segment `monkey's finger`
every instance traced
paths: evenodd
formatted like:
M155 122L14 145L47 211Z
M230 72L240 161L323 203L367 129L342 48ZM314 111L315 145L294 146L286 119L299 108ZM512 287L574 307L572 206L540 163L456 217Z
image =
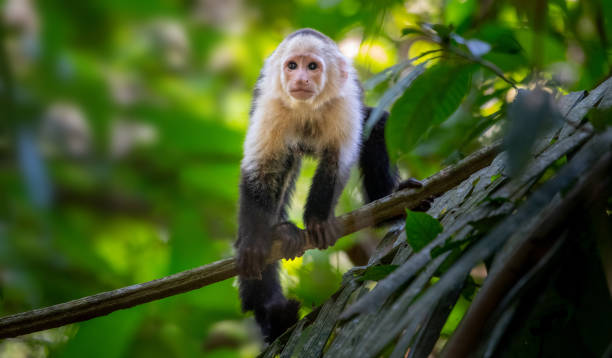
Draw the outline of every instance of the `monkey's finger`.
M315 246L313 247L318 247L318 241L316 237L316 233L315 230L313 226L309 227L307 233L307 238L311 245Z
M248 264L247 257L248 255L241 254L238 259L238 268L242 275L248 275Z
M315 235L317 239L317 247L321 249L325 249L325 243L324 236L319 225L318 224L315 228Z
M316 247L317 247L317 239L316 241L314 226L312 225L308 225L307 223L306 230L306 240L312 245Z
M303 243L300 237L296 237L291 240L292 244L291 246L292 254L293 258L297 257L301 255L303 251L302 249L303 247Z
M327 249L327 247L331 246L331 241L334 239L331 237L331 233L327 225L323 224L322 226L321 224L321 233L324 243L324 245Z
M305 237L301 235L297 235L295 239L295 243L296 247L295 246L296 254L296 258L297 256L301 256L303 255L305 251L306 241Z
M283 255L285 259L293 260L295 257L295 248L292 240L283 240L282 243L282 249Z
M336 222L332 220L332 221L329 222L328 228L331 241L330 240L330 245L334 245L335 243L338 239L340 235L340 228Z
M241 275L247 278L251 278L252 277L252 273L248 260L248 255L242 255L242 256L238 263L238 270L240 274Z
M318 236L319 238L319 243L322 248L325 249L329 246L328 239L326 234L326 230L323 224L321 224L317 225Z
M281 241L281 252L285 259L289 259L290 250L289 243L284 241Z
M253 258L254 260L253 265L255 273L258 273L262 271L264 266L265 266L265 259L266 261L268 251L261 247L258 247L256 251L256 256L255 254Z

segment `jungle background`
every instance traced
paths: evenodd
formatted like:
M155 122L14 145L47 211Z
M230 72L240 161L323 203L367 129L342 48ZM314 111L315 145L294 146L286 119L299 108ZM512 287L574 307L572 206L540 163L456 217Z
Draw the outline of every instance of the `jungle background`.
M5 316L156 278L231 256L236 227L239 169L252 89L264 60L287 34L302 27L316 28L333 38L358 69L369 105L389 104L393 133L387 141L393 158L405 177L424 178L505 134L506 111L520 89L542 88L553 95L592 88L610 75L612 24L612 2L604 0L507 0L365 1L311 0L289 1L204 0L64 1L2 0L0 10L0 315ZM262 349L253 320L241 313L234 280L227 280L199 290L124 310L96 319L0 342L0 357L82 357L86 351L88 357L253 357ZM371 230L352 235L326 251L308 251L303 258L283 263L282 280L287 293L303 301L302 314L306 314L336 290L346 269L365 263L382 232ZM291 219L301 224L301 212L316 163L309 160L303 168L291 211ZM337 213L344 213L362 204L356 171L338 204ZM419 63L425 69L422 75L393 94L388 92ZM457 322L469 303L460 300L452 317ZM442 334L452 334L452 324Z

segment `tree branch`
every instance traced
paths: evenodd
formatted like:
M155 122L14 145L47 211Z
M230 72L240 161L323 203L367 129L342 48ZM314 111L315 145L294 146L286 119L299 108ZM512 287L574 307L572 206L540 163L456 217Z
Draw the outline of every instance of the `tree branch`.
M213 263L144 283L137 284L114 290L47 307L0 318L0 338L7 338L78 322L105 315L117 310L127 308L200 288L232 277L237 274L234 258L227 258ZM446 168L424 181L424 186L420 189L406 189L380 199L351 212L335 218L332 224L337 225L339 238L375 224L403 215L406 208L414 207L427 198L441 194L456 186L480 169L488 166L499 151L499 143L477 151L453 166ZM275 242L268 262L273 262L283 258L280 242ZM303 250L315 248L308 239L304 230L299 232L305 243Z

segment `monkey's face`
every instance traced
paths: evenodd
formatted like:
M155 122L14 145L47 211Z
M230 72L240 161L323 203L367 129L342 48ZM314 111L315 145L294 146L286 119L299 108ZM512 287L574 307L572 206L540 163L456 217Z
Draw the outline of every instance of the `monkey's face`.
M322 58L314 54L299 54L288 57L283 63L283 86L290 96L298 100L307 100L314 97L320 92L324 85L324 77L325 64Z

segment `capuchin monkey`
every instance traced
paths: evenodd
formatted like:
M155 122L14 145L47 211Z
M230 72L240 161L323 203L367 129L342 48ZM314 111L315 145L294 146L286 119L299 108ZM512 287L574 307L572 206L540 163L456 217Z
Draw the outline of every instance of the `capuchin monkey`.
M392 193L398 185L398 175L390 165L384 137L384 127L388 114L384 114L365 141L362 137L362 127L373 109L363 104L363 93L354 68L331 39L314 29L301 29L287 36L265 62L254 90L248 131L244 145L244 155L241 165L240 198L238 238L236 242L239 288L243 311L252 311L266 341L270 343L298 320L299 302L283 297L277 273L278 263L266 264L272 242L281 238L284 257L295 257L301 247L297 227L287 220L286 208L290 200L296 179L299 173L302 156L307 155L317 158L319 162L305 206L303 217L308 237L317 248L324 249L335 243L337 230L325 223L333 217L334 208L347 181L352 166L358 161L362 173L365 199L368 203ZM413 179L400 183L401 187L421 187L420 182ZM282 237L275 237L279 231Z

